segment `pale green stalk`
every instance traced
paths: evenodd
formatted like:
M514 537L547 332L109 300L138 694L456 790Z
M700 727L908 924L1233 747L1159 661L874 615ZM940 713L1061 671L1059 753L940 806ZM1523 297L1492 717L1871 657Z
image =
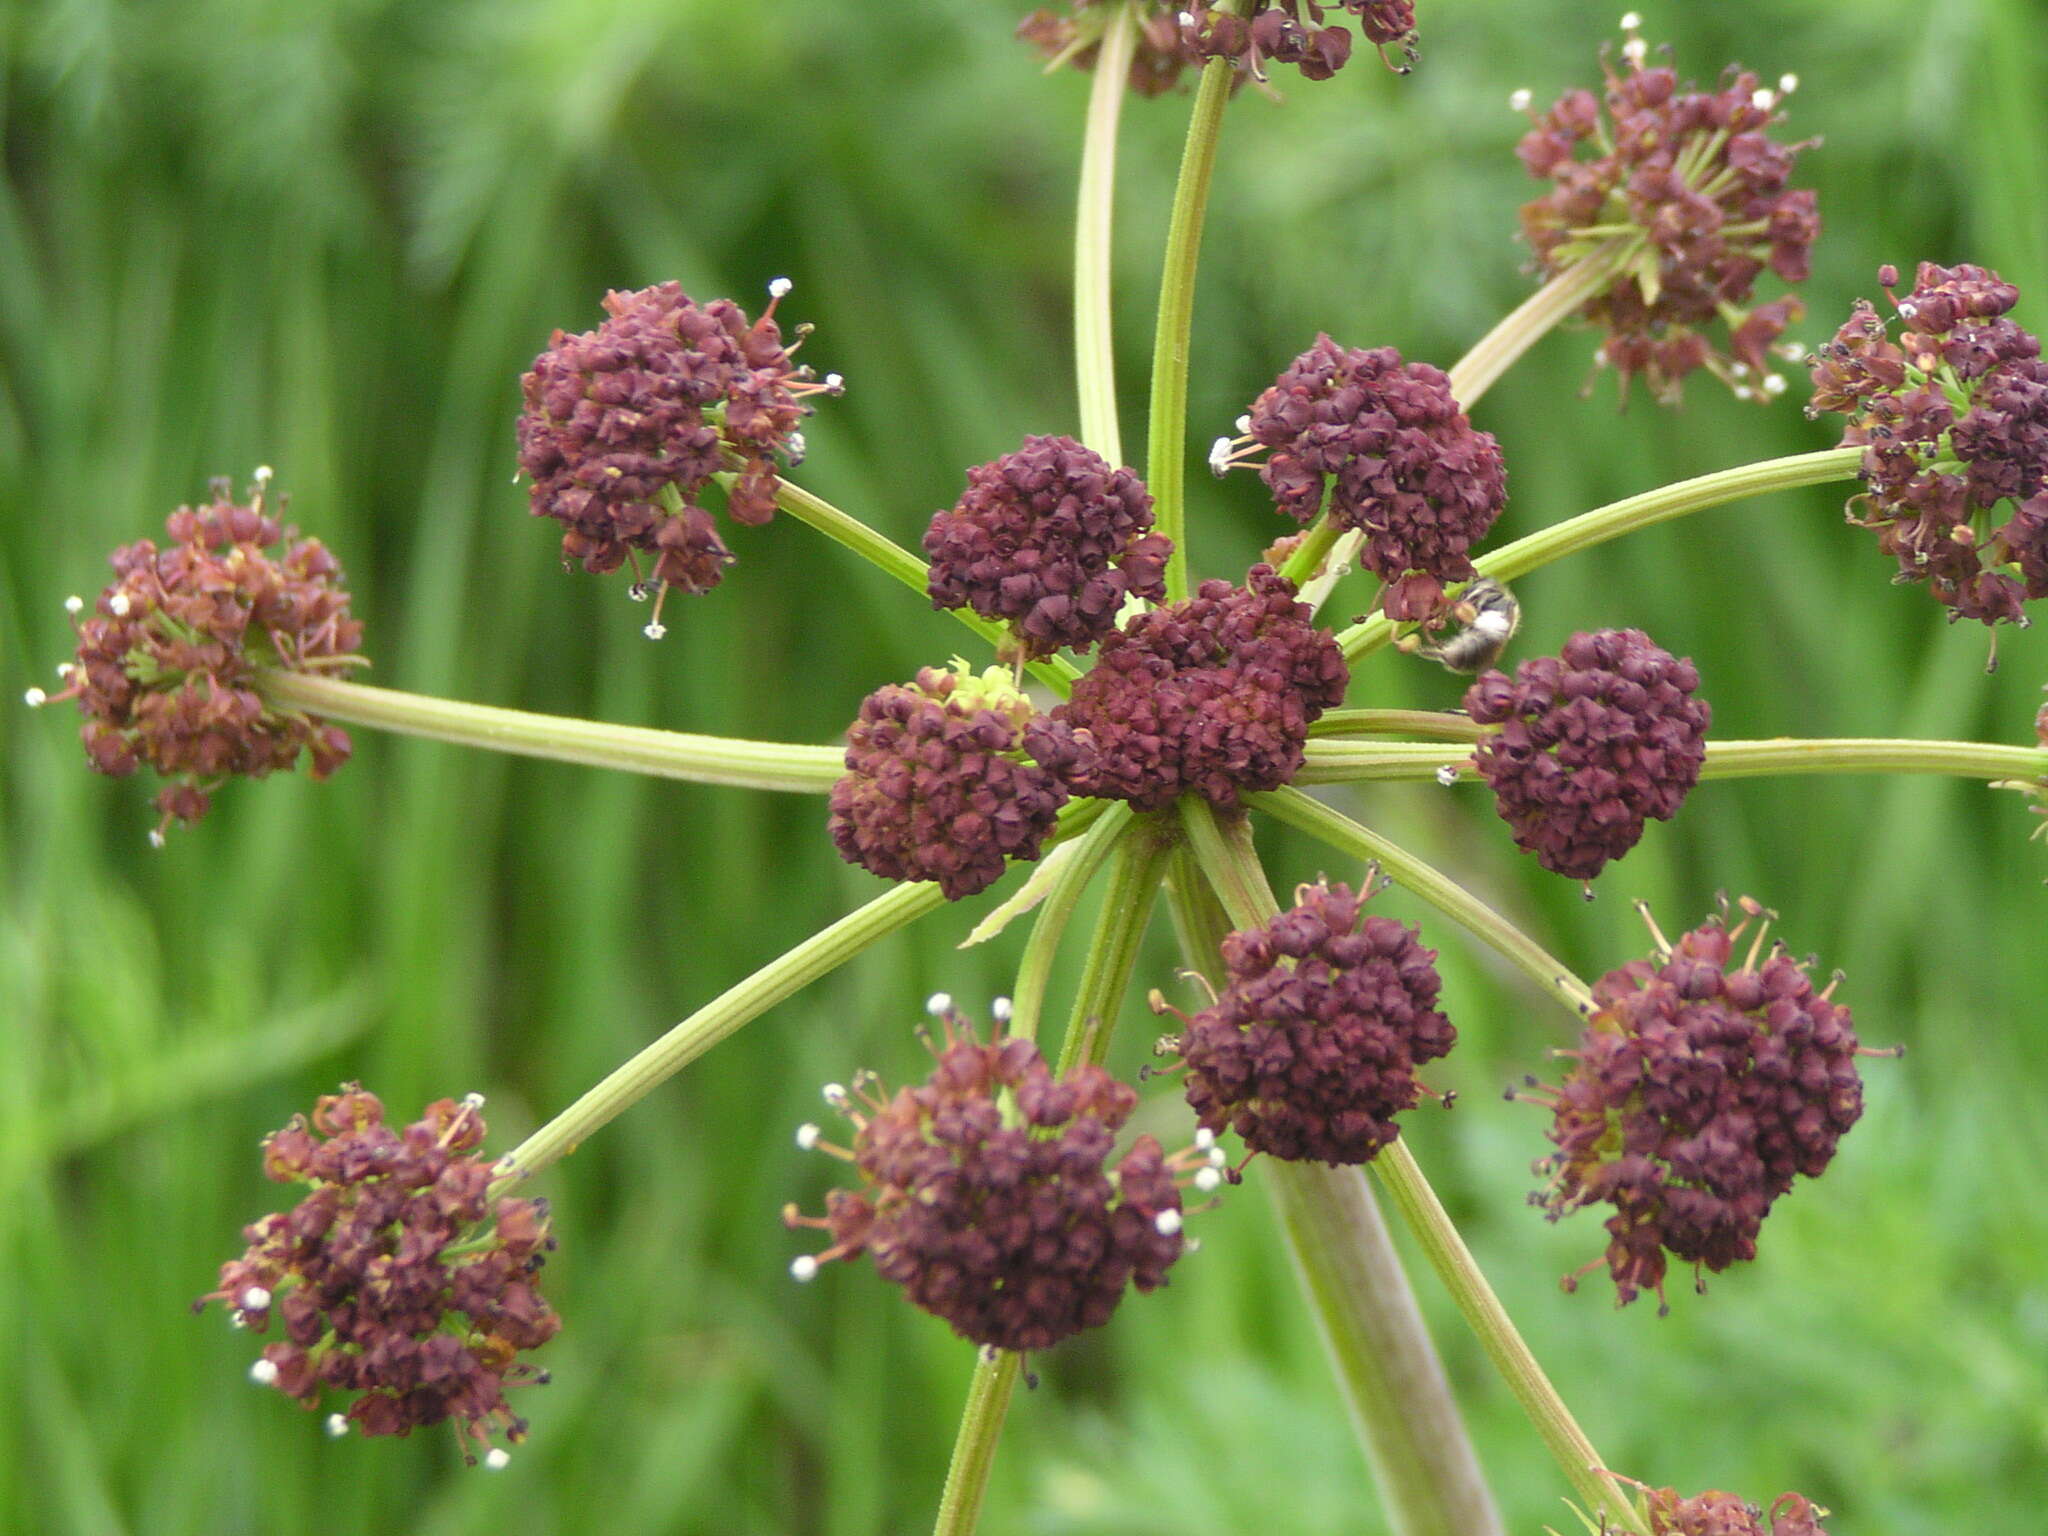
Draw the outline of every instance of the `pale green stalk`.
M1122 837L1130 830L1131 812L1127 803L1112 803L1085 837L1079 840L1065 860L1037 915L1024 951L1012 995L1012 1016L1007 1033L1036 1040L1052 969L1061 940L1081 896Z
M1420 710L1363 708L1327 711L1308 728L1310 739L1352 736L1405 736L1446 740L1475 741L1487 733L1487 729L1465 715Z
M1116 398L1112 296L1114 192L1119 121L1139 31L1134 8L1120 3L1112 7L1100 43L1093 76L1080 169L1075 244L1074 316L1079 415L1082 441L1114 466L1124 464Z

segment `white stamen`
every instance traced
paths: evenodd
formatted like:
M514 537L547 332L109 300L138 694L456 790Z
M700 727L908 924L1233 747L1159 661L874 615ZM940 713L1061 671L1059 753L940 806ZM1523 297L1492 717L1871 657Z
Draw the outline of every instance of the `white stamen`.
M66 661L57 664L55 669L58 679L68 681L76 668L74 662Z
M1193 1139L1194 1146L1199 1149L1206 1150L1214 1147L1216 1143L1215 1133L1207 1128L1198 1128Z
M248 1375L251 1381L258 1385L267 1387L275 1384L279 1375L279 1367L268 1358L260 1358L251 1364Z
M1787 73L1781 76L1778 87L1781 94L1788 95L1796 91L1799 85L1799 76L1794 73Z
M1622 16L1620 22L1620 29L1626 32L1632 32L1637 30L1643 25L1639 13L1631 11Z
M329 1414L325 1422L325 1430L330 1438L342 1438L348 1433L349 1425L347 1418L344 1414L337 1412Z
M1222 1175L1218 1169L1205 1167L1196 1173L1193 1180L1194 1187L1199 1191L1206 1193L1214 1191L1222 1182Z
M834 1082L829 1082L821 1088L821 1095L826 1103L836 1109L845 1107L848 1102L848 1094L844 1085Z
M271 1306L273 1298L271 1292L264 1287L252 1285L243 1290L239 1299L240 1306L246 1311L265 1311Z
M826 375L823 381L823 385L826 392L835 395L843 394L845 389L845 382L842 375L836 372L831 372Z
M795 1133L795 1142L798 1148L805 1151L814 1150L822 1133L820 1127L813 1123L806 1123L799 1126Z
M1240 415L1235 421L1234 425L1239 434L1249 435L1251 429L1251 419L1248 413Z
M130 599L126 594L117 592L109 598L108 603L109 609L113 616L118 618L127 616L131 607Z
M1214 441L1208 456L1208 465L1214 475L1220 478L1227 473L1234 440L1227 436L1218 436Z
M1447 763L1439 767L1435 772L1436 781L1443 787L1453 787L1458 781L1459 771L1456 765Z
M161 828L151 828L148 834L148 840L153 849L163 849L166 845L166 837Z
M643 627L643 633L648 639L657 641L665 637L666 627L656 620Z
M1221 1168L1227 1163L1227 1155L1220 1146L1212 1146L1208 1151L1206 1161L1212 1167Z
M1761 389L1765 395L1775 397L1783 394L1787 386L1784 377L1776 374L1765 375L1761 383Z
M949 992L934 992L925 1002L925 1012L932 1017L942 1017L951 1012L953 1008L953 998Z
M1647 44L1641 37L1632 37L1625 42L1622 52L1625 59L1632 65L1640 68L1647 57Z
M40 687L32 686L23 693L24 700L28 707L35 708L43 707L48 702L48 696L45 690Z
M1746 385L1737 387L1733 392L1736 400L1743 402L1754 401L1757 397L1756 391Z
M807 440L802 432L792 432L787 441L786 450L792 463L800 462L804 458L807 451Z
M1533 93L1527 88L1518 88L1511 94L1509 103L1512 110L1519 113L1528 111L1533 101Z
M1172 1236L1180 1232L1182 1225L1182 1215L1178 1210L1167 1209L1159 1212L1154 1218L1153 1225L1161 1235Z
M1761 87L1752 93L1752 105L1759 110L1768 111L1775 105L1777 97L1768 87Z
M1795 342L1785 342L1775 349L1780 357L1790 362L1799 363L1805 362L1807 357L1806 351L1802 344Z
M253 480L259 488L267 486L274 476L274 469L268 465L260 465L253 472Z
M64 607L67 613L75 615L81 612L84 607L84 599L80 596L74 594L65 598Z
M1919 307L1915 301L1910 298L1900 302L1897 306L1897 310L1902 319L1910 321L1917 316Z
M808 1283L816 1277L820 1267L818 1259L811 1255L800 1255L791 1261L789 1271L793 1279L800 1283Z
M999 1024L1007 1024L1013 1016L1013 1006L1012 999L1006 996L999 996L991 1000L990 1015L993 1021Z
M1730 372L1732 377L1739 379L1744 379L1748 377L1751 371L1750 366L1742 362L1736 362L1731 365Z
M485 1106L486 1098L482 1093L472 1091L464 1096L462 1103L465 1108L473 1112L480 1110Z
M768 291L772 299L778 300L788 294L793 288L793 281L785 276L773 278L768 285Z
M483 1464L486 1469L493 1471L502 1471L509 1465L510 1457L509 1453L501 1447L492 1447L483 1458Z

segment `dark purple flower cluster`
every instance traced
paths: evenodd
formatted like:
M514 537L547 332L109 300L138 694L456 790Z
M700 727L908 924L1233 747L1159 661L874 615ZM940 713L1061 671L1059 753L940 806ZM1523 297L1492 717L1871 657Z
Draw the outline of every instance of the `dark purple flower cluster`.
M495 1432L518 1444L526 1427L505 1402L505 1387L546 1378L516 1357L549 1341L561 1324L535 1287L545 1252L553 1248L545 1202L490 1195L494 1166L474 1152L486 1134L479 1097L430 1103L416 1123L394 1129L375 1096L352 1083L318 1101L309 1126L303 1115L264 1141L264 1170L273 1181L307 1185L310 1191L292 1210L265 1216L244 1230L249 1249L221 1267L219 1288L194 1305L221 1300L237 1324L264 1333L277 1320L284 1338L265 1346L250 1375L313 1409L326 1388L355 1396L345 1413L331 1416L328 1428L338 1435L352 1422L367 1435L407 1435L414 1428L453 1419L471 1461L484 1448L492 1465L503 1465L505 1453L488 1445Z
M1834 410L1848 418L1843 445L1864 445L1863 492L1851 504L1851 519L1878 532L1880 548L1897 560L1900 582L1923 582L1955 618L2026 623L2022 603L2048 595L2048 369L2038 339L2005 317L2019 297L2015 288L1984 267L1920 265L1912 293L1896 297L1897 269L1882 268L1878 278L1901 318L1898 342L1869 302L1859 300L1848 322L1811 359L1815 390L1808 415ZM2001 522L1995 510L2008 501L2012 508Z
M1623 1305L1647 1287L1662 1295L1667 1255L1714 1272L1755 1256L1755 1240L1764 1216L1797 1176L1822 1174L1863 1107L1857 1040L1848 1009L1812 986L1804 967L1775 946L1759 965L1765 930L1760 928L1744 960L1731 968L1736 943L1760 907L1745 901L1746 919L1732 927L1714 918L1646 961L1632 961L1597 982L1595 1008L1564 1080L1545 1103L1555 1114L1549 1137L1559 1150L1536 1166L1552 1178L1543 1198L1552 1219L1592 1203L1613 1205L1604 1260Z
M913 685L887 685L867 697L847 735L846 774L831 790L829 828L841 856L885 879L938 882L948 900L978 893L1001 876L1007 859L1035 860L1069 793L1052 773L1024 760L1018 746L1032 708L998 668L976 678L963 665L955 672L924 668Z
M1556 874L1588 881L1636 844L1648 818L1670 819L1699 778L1712 710L1695 696L1699 677L1691 661L1675 658L1637 630L1610 630L1573 635L1559 656L1524 660L1513 679L1498 671L1486 672L1467 689L1462 706L1479 724L1500 726L1476 748L1476 765L1495 793L1498 813L1511 827L1516 842Z
M1240 792L1276 789L1299 771L1308 727L1324 710L1341 703L1349 677L1341 652L1328 632L1314 627L1308 607L1295 601L1293 585L1262 564L1252 568L1242 588L1217 579L1202 584L1195 597L1136 615L1123 630L1104 639L1095 668L1075 683L1070 700L1028 724L1023 740L1032 757L1078 794L1126 800L1143 811L1163 808L1184 792L1195 791L1220 807L1236 806Z
M1379 49L1382 60L1401 74L1410 71L1416 59L1414 0L1255 0L1239 14L1216 9L1208 0L1192 0L1181 8L1181 32L1186 45L1199 58L1230 57L1245 76L1264 81L1269 63L1294 64L1306 80L1327 80L1349 61L1354 45L1350 32L1343 26L1326 24L1326 12L1348 13L1364 40Z
M1164 599L1163 573L1172 545L1164 536L1152 533L1152 500L1139 478L1066 436L1030 436L1018 450L969 470L966 490L953 509L935 514L922 543L930 562L928 588L935 609L968 608L985 618L1012 624L1013 655L1041 658L1063 647L1084 651L1113 629L1126 598Z
M1645 1490L1651 1536L1824 1536L1820 1522L1828 1513L1798 1493L1786 1492L1771 1504L1766 1527L1766 1512L1730 1493L1711 1491L1683 1499L1671 1488Z
M846 1157L861 1175L860 1188L830 1192L825 1218L803 1218L789 1207L785 1221L829 1230L833 1243L823 1254L798 1259L792 1273L809 1279L822 1261L870 1253L882 1276L904 1287L912 1301L976 1344L1011 1351L1042 1350L1109 1320L1130 1285L1147 1292L1162 1284L1183 1247L1177 1166L1147 1134L1112 1164L1116 1136L1136 1105L1136 1094L1097 1065L1083 1065L1056 1079L1033 1043L1020 1037L980 1042L966 1022L947 1008L933 1073L925 1083L885 1098L828 1086L826 1099L845 1112L858 1132ZM800 1145L820 1146L815 1126L799 1132Z
M226 479L214 480L209 505L180 508L167 519L168 547L143 540L116 550L110 559L117 576L78 625L76 658L62 670L67 685L55 698L75 698L86 719L81 735L93 769L123 777L145 762L170 781L155 798L165 822L151 836L158 842L171 819L194 822L209 808L211 790L229 775L261 776L294 766L304 750L318 780L348 760L352 744L342 730L267 701L256 684L261 669L321 671L358 661L362 625L352 618L339 564L317 539L302 539L263 510L267 469L249 505L235 503Z
M1235 1129L1249 1149L1287 1160L1313 1160L1333 1165L1366 1163L1399 1135L1393 1116L1413 1106L1423 1094L1415 1068L1449 1053L1457 1032L1435 1005L1441 985L1432 951L1421 947L1417 930L1388 918L1362 915L1371 889L1360 895L1345 885L1320 884L1299 890L1296 905L1259 929L1230 934L1220 949L1228 980L1215 1004L1187 1020L1179 1041L1189 1101L1203 1129Z
M1574 89L1533 121L1517 152L1531 175L1555 186L1521 209L1521 227L1543 273L1552 278L1597 255L1620 264L1580 313L1608 333L1599 357L1619 370L1624 391L1633 375L1644 374L1659 400L1676 400L1684 377L1703 365L1734 388L1739 398L1771 398L1785 387L1767 361L1771 344L1804 309L1792 298L1744 310L1766 265L1787 284L1805 280L1819 224L1813 192L1788 187L1795 157L1807 144L1780 144L1767 131L1784 120L1780 104L1797 82L1788 75L1773 90L1749 72L1731 69L1712 93L1680 85L1672 68L1645 68L1647 48L1640 36L1629 36L1618 72L1603 53L1604 95ZM1726 354L1716 351L1704 333L1723 321L1730 331Z
M1396 348L1345 349L1324 333L1256 399L1245 425L1252 440L1271 451L1260 470L1280 510L1306 525L1322 509L1327 491L1329 516L1338 526L1363 533L1360 561L1389 583L1383 606L1397 622L1436 618L1443 601L1443 582L1468 580L1476 574L1466 552L1491 529L1505 503L1504 461L1494 436L1474 429L1452 395L1448 376L1426 364L1404 362Z
M698 306L673 281L634 292L610 291L603 300L609 318L594 331L572 335L558 330L522 381L525 407L518 424L519 468L532 480L531 511L563 524L562 556L597 574L616 570L640 551L653 556L652 583L702 593L717 585L732 557L699 498L717 473L737 466L738 477L727 494L727 511L742 524L766 523L775 511L776 456L799 460L806 394L838 389L836 377L819 386L793 364L773 315L775 303L754 323L729 299ZM772 288L778 301L786 282Z

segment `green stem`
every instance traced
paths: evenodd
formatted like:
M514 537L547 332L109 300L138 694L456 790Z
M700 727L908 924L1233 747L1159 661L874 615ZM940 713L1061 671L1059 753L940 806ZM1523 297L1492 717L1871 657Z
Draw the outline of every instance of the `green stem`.
M1480 574L1510 582L1559 558L1638 530L1706 509L1765 493L1857 478L1864 449L1848 447L1761 461L1671 484L1570 518L1503 546L1474 560ZM1339 641L1347 660L1353 663L1392 640L1394 627L1382 614L1376 614L1340 634Z
M1879 773L1941 775L1993 782L2036 782L2048 777L2048 749L1981 742L1892 738L1780 738L1708 742L1702 779L1730 779L1818 773ZM1420 781L1435 778L1448 769L1467 779L1477 777L1470 749L1421 743L1374 743L1311 741L1295 784L1310 785L1370 781ZM1475 741L1485 728L1473 726Z
M1334 569L1336 564L1328 559L1339 538L1341 530L1326 516L1318 518L1304 534L1301 542L1285 561L1280 573L1300 590L1318 578L1318 573Z
M1438 870L1377 833L1292 787L1250 795L1250 804L1338 849L1362 860L1376 862L1388 877L1424 900L1490 946L1574 1015L1582 1017L1592 1009L1591 991L1583 983L1523 931Z
M1155 528L1173 542L1164 580L1169 600L1183 599L1189 590L1184 508L1186 444L1187 377L1199 246L1216 157L1223 113L1229 97L1235 65L1225 57L1207 62L1197 91L1170 218L1160 295L1151 380L1147 483L1154 500Z
M1058 947L1080 898L1108 856L1130 828L1132 812L1127 804L1113 803L1086 836L1073 845L1039 911L1022 957L1012 996L1013 1011L1008 1034L1035 1040Z
M536 1131L502 1160L503 1174L494 1189L500 1191L549 1167L678 1071L745 1024L882 939L945 904L936 883L899 884L788 951L719 996L636 1054Z
M935 1523L933 1536L970 1536L976 1525L996 1449L1021 1367L1021 1356L1013 1352L978 1353Z
M786 481L777 480L776 504L779 509L838 543L929 600L926 562L834 505ZM1067 659L1057 656L1029 663L1029 670L1064 699L1081 673ZM953 609L950 616L997 647L1009 638L1007 627L985 619L967 609Z
M1118 125L1138 36L1137 16L1130 5L1115 5L1105 27L1095 65L1083 141L1075 237L1074 313L1078 399L1082 441L1115 466L1124 464L1116 396L1112 294L1112 237Z
M750 741L610 724L499 708L367 686L300 672L267 670L257 675L258 690L273 704L332 720L488 750L703 783L806 793L826 793L845 770L841 748Z
M1489 730L1463 714L1401 709L1349 709L1328 711L1309 727L1309 738L1394 735L1476 742Z
M1502 1530L1498 1515L1420 1311L1362 1169L1267 1160L1260 1166L1273 1191L1291 1257L1331 1358L1393 1530L1400 1536L1490 1536ZM1218 950L1228 926L1261 926L1277 910L1242 817L1219 818L1207 803L1190 796L1181 808L1193 852L1211 887L1176 889L1177 916L1189 961L1219 985Z

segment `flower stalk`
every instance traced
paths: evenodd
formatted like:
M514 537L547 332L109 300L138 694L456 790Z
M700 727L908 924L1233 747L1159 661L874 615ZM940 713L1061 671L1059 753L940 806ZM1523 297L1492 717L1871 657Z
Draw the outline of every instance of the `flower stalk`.
M1115 6L1105 26L1093 75L1080 168L1075 244L1074 315L1078 401L1082 441L1115 466L1124 464L1116 393L1112 296L1114 195L1118 128L1138 35L1136 12L1129 6Z

